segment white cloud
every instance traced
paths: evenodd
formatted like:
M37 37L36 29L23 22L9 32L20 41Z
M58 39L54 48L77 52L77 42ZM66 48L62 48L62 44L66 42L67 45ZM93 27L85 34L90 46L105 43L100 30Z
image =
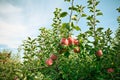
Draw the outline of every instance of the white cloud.
M23 41L20 39L23 39L27 34L26 26L22 24L22 21L21 20L23 19L22 14L22 9L14 6L13 5L8 3L3 3L5 4L0 4L0 44L4 44L9 46L7 47L13 48L17 48L19 44Z
M51 26L53 14L54 8L55 8L62 5L62 4L56 1L57 3L55 5L50 1L49 5L46 5L46 2L42 3L39 2L42 2L38 0L39 3L37 3L33 1L26 1L22 0L24 1L22 2L26 4L20 5L18 7L17 3L15 4L14 5L9 2L0 3L0 44L2 44L6 45L10 48L17 48L22 42L22 40L26 39L27 35L28 36L34 37L37 36L39 32L38 29L41 27L47 27Z
M0 44L4 44L9 46L11 48L17 48L18 46L19 44L20 46L21 40L22 38L23 40L25 36L26 38L27 32L26 34L27 31L25 26L23 25L17 25L11 24L4 22L0 21Z
M7 14L11 14L12 12L12 14L21 12L22 11L21 8L16 7L11 4L7 3L3 3L5 4L1 3L0 6L0 13Z

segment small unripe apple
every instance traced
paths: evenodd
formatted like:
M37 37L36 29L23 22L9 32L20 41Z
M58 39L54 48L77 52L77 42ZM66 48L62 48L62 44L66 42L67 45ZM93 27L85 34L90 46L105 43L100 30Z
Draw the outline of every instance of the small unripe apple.
M53 60L56 60L57 58L58 57L54 54L51 54L50 58Z
M70 18L73 20L77 20L77 15L76 17L75 15Z
M79 47L75 47L74 50L75 53L79 53L80 52L80 48Z
M98 50L96 53L96 56L101 57L103 54L102 50Z
M46 64L49 66L51 66L53 64L53 60L50 58L46 60Z
M76 38L74 41L75 46L76 45L80 44L79 43L79 42Z
M68 39L69 45L75 44L74 43L74 38L70 37L68 37Z
M113 68L109 68L108 67L107 72L110 73L114 72L114 69Z
M69 43L67 39L66 38L62 38L60 42L60 44L68 46L68 42Z

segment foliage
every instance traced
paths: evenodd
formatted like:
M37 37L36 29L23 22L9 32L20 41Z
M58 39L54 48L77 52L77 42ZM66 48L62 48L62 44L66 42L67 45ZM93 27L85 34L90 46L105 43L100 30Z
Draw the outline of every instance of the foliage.
M69 17L69 22L62 22L62 18L66 17L69 14L66 12L62 12L62 9L58 9L57 7L54 13L55 17L53 19L52 29L40 28L40 33L37 38L33 39L32 40L29 36L27 40L25 40L23 45L24 53L23 74L23 78L27 80L35 80L33 79L40 80L92 80L103 80L110 79L108 80L120 79L119 75L118 77L119 71L118 67L115 63L114 55L115 56L114 50L111 45L112 45L113 40L111 36L112 32L109 27L106 31L103 31L104 27L98 27L97 24L101 22L97 19L98 16L103 15L101 11L95 7L100 3L100 1L94 0L89 0L87 1L88 5L87 7L91 15L89 15L85 14L84 10L85 6L81 5L74 5L74 0L64 0L66 1L72 5L68 8L70 11ZM77 38L73 40L78 40L79 45L70 44L70 43L66 41L69 40L69 37L73 37L73 30L81 31L80 27L79 27L78 23L83 16L87 19L87 24L89 29L85 32L84 33L80 32L79 35L76 36ZM51 62L50 66L46 65L47 62L48 65L48 61L45 63L46 60L49 60L49 58L51 54L53 54L57 55L57 60ZM65 41L61 45L61 40ZM102 54L102 56L97 56L97 54ZM99 53L98 50L102 50Z
M18 61L19 60L12 57L11 56L12 53L10 52L12 51L4 50L0 52L0 80L16 80L19 76L17 69L18 70L19 70L21 65L20 66L20 62ZM15 55L14 54L14 56L15 56ZM16 57L17 57L17 56L16 55Z
M24 63L18 64L22 66L18 69L19 66L15 67L15 70L17 67L17 73L20 75L17 75L17 79L26 80L119 80L120 78L120 66L118 58L119 54L118 55L120 49L119 44L119 33L120 29L117 30L115 41L112 37L112 29L111 31L109 27L106 31L103 27L99 27L98 24L100 24L100 22L97 18L103 14L97 7L100 2L101 1L95 0L87 0L87 7L84 6L79 4L75 5L74 4L74 0L64 0L64 1L69 3L72 5L67 9L71 12L70 13L62 11L62 9L56 8L55 12L54 10L54 15L52 27L51 29L46 29L48 28L43 27L39 29L40 33L37 37L33 39L29 37L28 36L27 40L24 40L22 47L23 52L24 52L23 62ZM86 18L87 22L88 30L84 32L82 32L80 27L78 24L81 18ZM69 17L69 18L68 22L62 22L63 17ZM77 35L73 35L75 30L81 32ZM87 15L84 10L85 8L89 11L90 15ZM54 54L56 58L55 60L51 58L51 54L52 56ZM12 77L12 79L16 76L16 72ZM11 71L14 71L14 66L12 65L13 70ZM118 24L119 22L119 16L118 18ZM119 7L117 10L119 11ZM116 42L118 43L113 43Z

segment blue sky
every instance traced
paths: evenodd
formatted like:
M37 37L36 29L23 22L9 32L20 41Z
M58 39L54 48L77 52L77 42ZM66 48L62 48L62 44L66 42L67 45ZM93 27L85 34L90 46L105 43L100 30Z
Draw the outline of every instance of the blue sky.
M23 43L21 42L26 39L29 36L34 38L35 37L39 34L38 28L45 26L44 27L50 28L52 23L53 13L56 7L57 8L62 8L64 12L65 11L66 11L69 5L69 4L64 2L64 0L0 0L0 49L5 49L3 48L12 49L12 50L18 48L19 45ZM101 22L101 23L97 25L100 27L104 27L105 29L110 28L111 28L114 33L118 26L116 19L120 14L118 12L117 14L116 7L117 9L120 5L120 0L99 0L101 1L98 7L103 13L104 15L98 18ZM83 31L87 30L88 27L87 27L85 19L84 18L80 20L79 25ZM87 6L86 1L88 0L75 0L75 3L83 4L83 5ZM68 18L67 17L64 21L68 22ZM88 12L87 9L84 11Z

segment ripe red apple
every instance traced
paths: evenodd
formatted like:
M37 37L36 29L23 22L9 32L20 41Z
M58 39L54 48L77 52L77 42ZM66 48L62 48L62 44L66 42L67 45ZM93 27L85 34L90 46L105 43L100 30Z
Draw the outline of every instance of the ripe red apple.
M96 56L101 57L103 55L102 50L99 50L96 52Z
M53 60L50 58L46 60L46 64L49 66L51 66L53 64Z
M70 37L68 37L68 39L69 45L75 44L74 43L74 38Z
M63 46L64 45L68 46L68 40L66 38L62 38L60 42Z
M79 47L75 47L74 50L75 53L79 53L80 52L80 48Z
M113 68L109 68L108 67L107 72L110 73L114 72L114 69Z
M79 42L76 38L74 41L75 46L76 45L80 44L79 43Z
M53 60L56 60L57 58L58 57L54 54L51 54L50 58Z

